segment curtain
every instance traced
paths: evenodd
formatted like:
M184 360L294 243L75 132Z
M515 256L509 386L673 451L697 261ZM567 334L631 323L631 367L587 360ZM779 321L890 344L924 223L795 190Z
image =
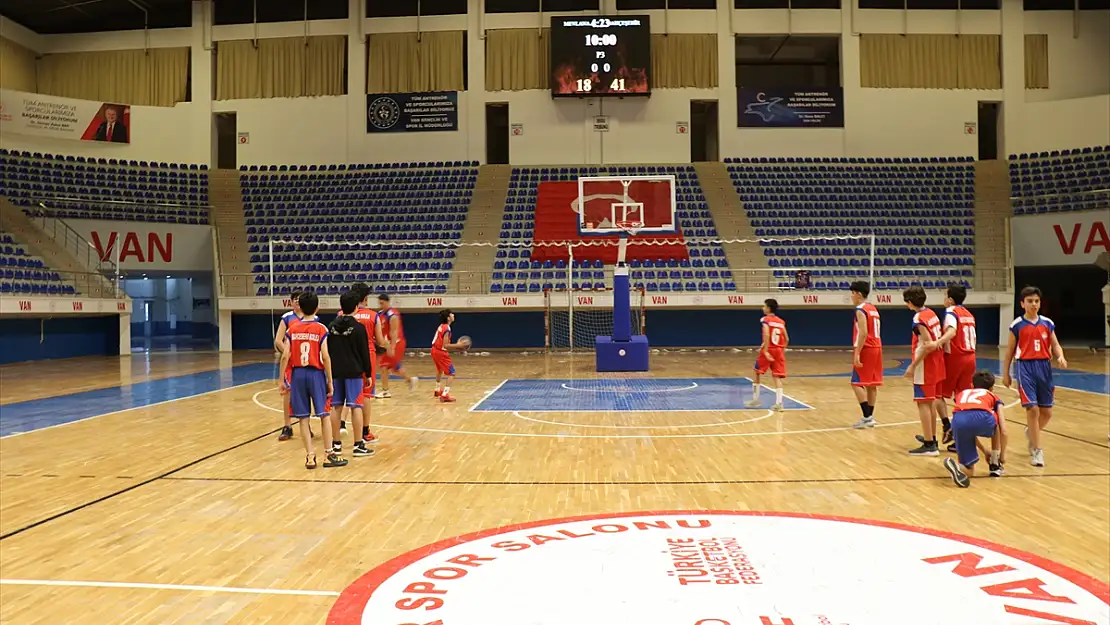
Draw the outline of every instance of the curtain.
M189 62L190 52L188 48L158 48L146 50L119 50L115 51L49 54L39 59L37 66L38 91L45 94L96 101L115 102L136 105L169 107L188 99Z
M485 83L487 91L513 91L550 88L550 29L526 28L528 29L507 29L487 31L486 44L486 66Z
M346 91L346 37L341 35L296 37L252 40L217 41L216 100L344 95Z
M652 88L716 88L718 84L717 34L652 34L651 39L652 73L651 80Z
M860 38L860 59L861 87L870 88L989 89L1001 89L1000 37L996 35L912 35L862 34Z
M411 32L372 34L368 36L367 93L399 93L465 90L464 79L464 31L433 31L420 33Z
M29 92L37 92L36 60L35 52L5 38L0 38L0 88Z
M1048 34L1026 34L1024 40L1024 55L1025 89L1049 89Z

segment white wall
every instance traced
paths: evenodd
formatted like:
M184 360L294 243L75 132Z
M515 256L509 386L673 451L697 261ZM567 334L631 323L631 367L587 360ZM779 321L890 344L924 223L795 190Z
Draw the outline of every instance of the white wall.
M1103 100L1073 98L1110 94L1110 12L1082 12L1078 38L1073 37L1071 12L1022 12L1019 0L1004 0L1004 11L732 10L732 0L719 0L717 11L651 11L653 32L717 32L719 43L719 88L703 90L658 90L649 98L597 100L553 100L546 90L491 93L484 91L484 29L546 26L550 13L481 15L481 0L472 0L469 16L310 21L309 35L344 34L348 37L349 96L212 102L212 42L242 38L296 36L305 32L302 23L210 26L206 4L194 3L194 28L136 32L49 36L30 35L41 53L187 45L192 47L192 101L171 109L133 108L134 144L122 147L10 137L0 131L4 147L141 160L212 162L212 112L236 111L239 131L250 133L250 143L238 147L239 164L362 162L485 159L485 103L508 102L510 122L524 124L524 135L510 138L510 157L513 164L653 162L688 162L690 137L676 133L675 122L688 121L690 99L719 100L720 156L965 156L977 153L977 137L963 133L963 123L976 121L978 101L1004 101L1006 151L1015 152L1104 142L1110 113ZM844 129L738 129L732 34L786 34L843 34L841 48L842 82L845 94ZM365 33L417 30L467 30L469 90L459 94L459 131L453 132L366 134L365 129ZM861 89L859 79L859 33L905 33L1003 34L1005 89L998 91L974 91ZM1024 33L1049 33L1051 90L1024 90L1021 49ZM591 119L600 113L610 116L610 132L595 133ZM350 0L353 15L360 15L362 0ZM1041 100L1054 100L1056 108L1041 107Z

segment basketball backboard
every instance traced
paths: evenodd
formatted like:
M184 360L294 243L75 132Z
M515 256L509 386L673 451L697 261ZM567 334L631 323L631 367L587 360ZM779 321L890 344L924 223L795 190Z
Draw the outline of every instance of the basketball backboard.
M641 222L638 233L673 233L677 231L675 185L675 176L632 176L628 177L584 177L578 179L578 200L572 205L578 216L580 235L610 235L624 233L626 229L617 225L626 222Z

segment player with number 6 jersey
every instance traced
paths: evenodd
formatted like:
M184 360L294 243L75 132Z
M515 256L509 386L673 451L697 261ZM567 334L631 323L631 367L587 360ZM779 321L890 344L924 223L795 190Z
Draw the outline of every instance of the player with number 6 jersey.
M853 369L851 379L851 384L862 413L862 419L852 426L858 429L875 426L874 411L878 389L883 383L883 363L880 314L876 307L867 300L870 292L870 284L866 281L855 281L850 286L850 296L855 309L855 316L853 328Z
M767 299L764 303L763 310L764 316L760 319L762 340L754 367L753 399L745 404L752 409L762 405L759 398L761 387L761 376L770 372L774 380L776 401L772 406L773 410L783 410L783 380L787 377L785 349L789 341L785 321L777 315L779 305L776 299Z

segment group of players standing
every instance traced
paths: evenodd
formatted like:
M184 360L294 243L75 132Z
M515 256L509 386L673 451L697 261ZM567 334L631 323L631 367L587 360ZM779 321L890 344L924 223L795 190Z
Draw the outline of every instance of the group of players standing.
M371 288L362 282L354 284L340 296L340 312L327 327L318 319L319 298L312 292L291 293L291 310L282 316L275 334L274 347L281 354L279 391L284 397L284 424L279 435L281 442L293 437L292 421L296 420L306 453L305 467L313 470L317 465L309 417L320 417L324 442L330 441L323 466L327 468L344 466L349 462L342 457L341 433L349 420L360 437L353 445L352 455L362 457L374 455L368 445L379 442L370 429L370 400L390 398L389 377L393 372L408 380L413 391L419 378L405 374L403 360L407 345L400 314L390 303L389 294L378 295L378 309L369 307ZM469 340L464 337L457 344L451 341L452 311L440 312L440 324L433 339L432 356L437 372L434 396L440 402L454 402L449 389L456 371L447 350L462 350L469 347ZM379 358L382 371L380 392L376 392Z
M1003 476L1007 438L1001 400L993 391L996 377L988 370L976 370L976 324L974 315L963 306L967 294L964 286L952 285L946 290L944 319L926 306L926 291L920 286L912 286L903 291L903 301L914 312L911 328L911 359L904 376L913 381L913 396L923 432L916 437L920 445L908 451L911 456L939 456L940 443L958 456L943 463L957 486L968 488L981 448L988 457L990 476ZM1052 320L1039 314L1042 291L1030 285L1019 293L1024 313L1009 325L1008 349L1003 364L1003 386L1010 387L1016 378L1021 403L1026 412L1026 433L1031 464L1043 468L1045 461L1040 435L1051 419L1054 400L1051 359L1054 354L1061 369L1068 366ZM880 312L868 299L871 284L860 280L849 285L854 308L852 386L863 417L852 426L858 429L876 426L874 414L878 390L883 383L883 365ZM779 305L775 299L767 299L763 308L762 341L755 365L754 396L748 407L758 407L762 376L770 371L775 383L776 401L772 409L781 410L786 367L785 350L789 342L785 321L777 315ZM979 444L977 438L991 438L989 455ZM937 440L936 423L938 415L942 423L941 442ZM953 399L954 413L949 420L946 399Z

